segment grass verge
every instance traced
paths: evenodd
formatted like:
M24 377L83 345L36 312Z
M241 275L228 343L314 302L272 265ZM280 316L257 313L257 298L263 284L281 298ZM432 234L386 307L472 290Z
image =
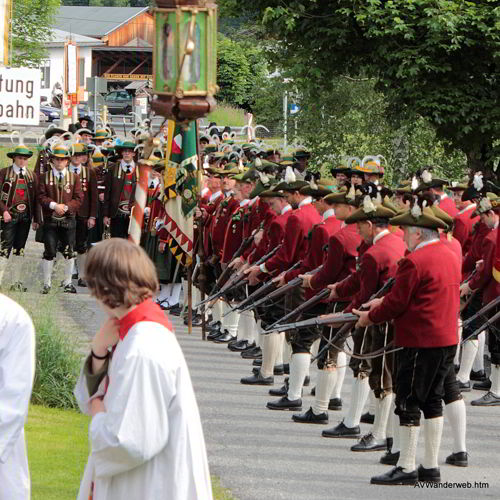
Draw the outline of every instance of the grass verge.
M245 125L245 114L244 110L228 105L224 103L218 103L217 107L213 112L209 114L205 121L207 125L211 122L216 122L220 126L241 127Z
M66 500L76 498L80 482L89 452L88 439L88 425L90 421L89 417L72 410L51 409L31 404L25 429L28 452L28 457L32 483L32 500ZM212 477L213 496L215 500L234 500L229 491L221 486L218 477Z

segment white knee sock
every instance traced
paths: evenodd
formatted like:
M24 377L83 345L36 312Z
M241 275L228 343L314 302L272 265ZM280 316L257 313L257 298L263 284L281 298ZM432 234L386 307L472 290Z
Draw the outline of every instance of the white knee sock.
M490 379L492 384L491 387L490 392L492 392L495 396L500 397L500 365L491 365L491 370Z
M238 333L238 326L240 317L240 313L233 311L225 316L222 320L222 328L228 331L232 336L236 337ZM226 302L223 302L223 314L227 313L231 308L232 306Z
M311 350L311 355L314 357L318 354L320 342L322 340L319 338L315 341L314 341L311 347L310 352Z
M3 279L6 268L7 267L8 259L4 257L0 257L0 286L2 283Z
M354 381L351 396L350 406L347 415L344 420L344 425L349 428L351 428L359 425L361 416L369 391L370 391L368 377L357 377Z
M345 377L347 365L347 355L343 352L339 352L337 360L337 367L336 369L337 375L335 383L331 396L333 398L341 398L341 392L343 384Z
M388 422L390 416L390 412L392 405L393 393L388 393L382 398L376 399L375 410L375 416L373 428L372 433L377 441L381 441L386 439L387 434L386 434Z
M403 426L399 425L400 449L400 456L397 465L403 468L404 472L413 472L416 468L415 462L417 445L418 443L418 438L420 427L418 426Z
M240 314L239 320L237 328L237 340L239 341L243 340L247 338L247 314L245 313L241 313L243 314Z
M470 374L474 360L476 356L478 348L478 343L477 338L473 340L469 340L464 343L462 349L462 355L461 360L460 369L457 375L458 380L463 383L470 381Z
M281 362L285 364L290 363L292 355L292 351L291 344L287 341L285 336L283 336L283 342L281 354ZM280 364L279 362L276 364Z
M462 327L462 321L459 317L457 326L458 332L458 343L455 356L454 359L454 365L457 366L460 364L461 341L463 328Z
M46 286L50 287L51 285L52 271L54 263L53 261L49 261L44 259L42 259L42 267L44 286Z
M427 469L438 467L438 456L440 447L444 417L435 417L437 418L424 419L424 458L422 462L423 467Z
M290 362L290 369L288 393L288 399L293 400L297 400L301 398L304 380L309 371L310 361L310 354L299 353L297 354L292 354Z
M332 391L335 385L338 374L337 368L332 370L319 370L317 376L315 396L314 402L312 406L313 413L317 415L328 411L329 402L331 397Z
M65 286L66 286L72 283L72 277L74 265L74 258L66 259L65 263L64 282L63 282Z
M375 413L376 405L377 404L375 396L373 392L374 391L370 391L368 397L368 409L367 411L372 415L376 414Z
M282 334L278 333L270 333L262 336L262 342L261 346L262 350L262 363L260 371L263 377L269 377L273 375L274 369L275 364L279 349L282 342Z
M478 348L476 356L473 365L473 370L476 372L480 371L484 371L484 359L485 337L485 332L483 331L477 336L478 342Z
M257 331L255 339L256 345L260 347L262 344L262 328L261 321L260 319L256 321L256 331Z
M394 413L395 409L395 397L394 397L391 405L391 409L389 418L391 419L392 423L392 434L393 442L391 450L392 453L400 452L400 437L399 433L400 429L399 421L399 417Z
M86 254L77 254L77 262L79 278L84 280L85 278L85 268Z
M287 344L284 333L280 333L279 336L279 342L277 345L277 350L275 362L276 365L282 365L284 362L284 350ZM286 361L289 362L289 359Z
M463 399L458 400L446 405L444 411L449 422L453 439L453 453L464 452L466 451L466 407Z
M12 254L11 258L12 270L12 283L16 283L21 282L22 273L23 265L24 267L26 261L25 260L23 256ZM1 281L0 279L0 283L1 285Z

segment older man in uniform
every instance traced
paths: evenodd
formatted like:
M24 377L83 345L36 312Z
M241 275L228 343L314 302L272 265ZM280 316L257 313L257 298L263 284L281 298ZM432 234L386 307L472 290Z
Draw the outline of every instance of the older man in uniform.
M411 211L391 219L390 224L403 226L404 238L410 252L400 263L396 275L396 281L392 289L385 297L368 302L369 311L352 310L359 316L358 326L367 326L394 321L395 345L402 348L397 354L396 397L396 412L400 420L399 432L401 451L397 466L386 473L371 479L372 484L391 485L414 484L418 481L440 482L440 471L437 463L443 424L443 410L444 382L452 366L458 340L459 291L461 276L460 268L453 252L439 240L438 228L446 229L446 224L435 217L431 209L426 206L423 210L416 204ZM415 463L421 415L421 410L424 415L425 452L423 461L417 471Z

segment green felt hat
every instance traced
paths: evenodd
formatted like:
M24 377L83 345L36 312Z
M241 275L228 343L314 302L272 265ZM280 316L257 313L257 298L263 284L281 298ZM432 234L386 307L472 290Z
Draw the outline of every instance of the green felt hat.
M130 141L124 141L123 143L115 145L114 147L115 151L120 152L121 152L126 149L130 149L133 151L135 151L136 144L134 142Z
M105 162L106 158L103 153L99 151L95 151L92 156L91 158L93 163L96 164L101 164Z
M111 139L111 135L109 131L110 130L105 129L97 129L94 135L94 139L99 140ZM135 148L135 143L134 146Z
M210 143L206 146L205 145L204 152L211 154L209 153L214 153L218 151L218 147L216 144Z
M343 164L338 164L335 168L331 168L330 171L333 176L334 176L339 173L341 173L347 176L350 176L352 171L351 170L348 166Z
M324 200L332 204L336 203L340 204L344 204L354 206L356 205L356 197L354 185L349 188L345 187L347 186L342 186L338 191L327 195L324 198Z
M285 191L278 189L280 184L276 184L272 186L272 187L261 192L259 196L260 198L264 198L279 197L284 198L287 196L286 195Z
M499 202L500 198L494 193L489 192L480 199L476 206L475 210L470 217L473 218L478 216L491 210L498 210L499 206Z
M293 156L284 156L279 163L280 166L291 166L295 164L296 162Z
M403 194L410 193L412 192L411 181L407 180L400 182L396 188L394 188L394 192L397 194Z
M57 134L61 135L66 133L66 130L56 127L49 127L45 132L45 139L47 140L51 138L56 134Z
M451 191L465 191L468 187L468 182L469 181L466 180L462 181L458 181L460 182L452 181L447 187L447 189Z
M316 181L310 181L309 185L305 186L300 189L300 193L307 196L311 196L315 198L322 198L329 194L336 191L337 187L335 181L332 179L319 179Z
M89 149L87 144L81 143L73 143L71 147L71 155L73 156L81 154L82 155L87 155L90 153L90 149Z
M397 208L393 206L387 198L381 203L380 203L373 199L367 194L363 199L360 207L348 217L345 221L348 224L352 224L357 222L366 221L377 218L382 218L388 220L397 215Z
M410 210L389 220L390 225L395 226L412 226L433 229L447 229L447 224L435 216L431 208L427 207L421 209L419 205L414 205L414 207Z
M14 159L16 155L17 156L21 156L25 157L30 158L33 156L33 152L29 150L26 146L22 145L20 145L16 147L14 151L7 153L7 156L12 159Z
M70 152L68 148L65 145L61 144L56 144L49 152L50 156L54 157L63 158L69 158L70 156Z
M278 184L277 189L284 191L290 192L295 191L299 191L304 187L309 185L308 182L301 180L294 180L296 181L289 182L283 181Z
M306 158L310 158L311 154L310 152L303 148L300 148L295 151L293 156L297 159Z
M435 204L431 206L431 210L433 211L434 216L444 222L447 226L447 230L450 231L452 230L454 221L452 217L446 212L441 209L437 204Z
M267 180L269 182L263 182L260 178L257 182L255 187L249 195L251 199L257 196L261 197L262 193L266 191L270 190L273 185L274 179L273 177L268 177Z

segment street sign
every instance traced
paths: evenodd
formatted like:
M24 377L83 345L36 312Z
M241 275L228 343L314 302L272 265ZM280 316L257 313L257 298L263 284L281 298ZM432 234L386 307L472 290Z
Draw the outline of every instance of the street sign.
M38 125L40 118L40 70L29 68L9 68L0 66L0 123L31 125Z
M107 83L106 79L98 77L88 77L86 80L86 90L93 94L103 94L107 93Z
M104 74L103 77L104 78L108 80L152 80L153 76L154 75L142 74L113 74L109 73L111 74Z
M293 114L291 115L298 113L300 111L300 107L296 104L290 104L290 114Z

